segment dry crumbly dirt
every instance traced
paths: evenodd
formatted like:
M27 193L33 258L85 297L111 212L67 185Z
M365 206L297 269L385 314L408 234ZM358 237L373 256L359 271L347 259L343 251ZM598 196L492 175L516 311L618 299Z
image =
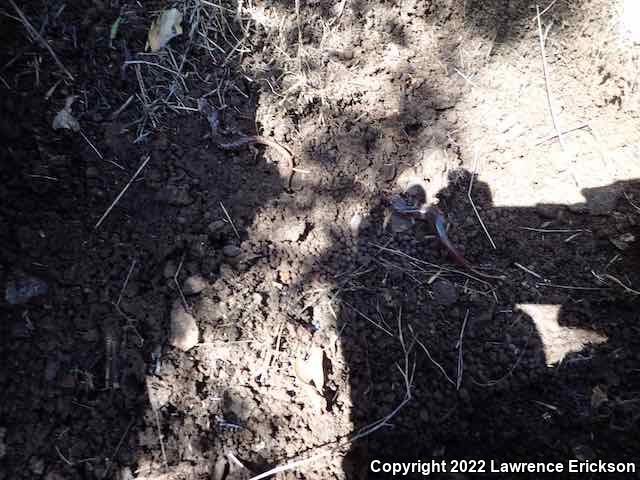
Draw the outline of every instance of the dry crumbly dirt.
M623 1L558 1L543 16L549 83L544 83L535 2L460 0L257 2L252 3L80 1L20 2L19 6L74 78L65 77L46 49L28 34L10 3L0 7L0 275L2 290L24 277L46 281L48 292L20 305L0 302L0 479L247 479L275 467L323 453L322 457L275 476L282 479L385 478L369 471L369 460L483 459L566 462L570 459L637 462L640 409L639 245L640 227L640 46L621 33ZM426 201L446 214L449 237L477 271L455 264L427 223L412 223L391 213L389 198L417 180L425 187ZM144 54L147 28L160 10L174 5L184 13L183 32L160 54ZM171 345L171 315L184 307L199 326L197 344L185 352ZM258 144L228 151L219 144L257 133L290 148L297 168L290 180L281 153ZM319 390L305 383L300 365L306 354L322 350L323 385ZM70 95L83 133L51 129L53 119ZM150 160L98 229L96 223L145 159ZM197 106L203 96L217 112L220 127L214 132ZM579 128L556 140L548 106L548 88L560 130ZM112 26L119 16L124 19L111 39Z

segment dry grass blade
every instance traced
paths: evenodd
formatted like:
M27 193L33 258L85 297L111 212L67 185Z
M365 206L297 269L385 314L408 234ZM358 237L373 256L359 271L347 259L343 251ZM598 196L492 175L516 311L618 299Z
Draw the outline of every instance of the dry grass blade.
M145 158L141 164L129 181L111 204L97 222L94 227L94 230L97 230L109 214L114 207L118 202L134 181L147 164L150 159L150 155Z
M559 127L553 104L550 88L550 84L545 48L546 35L543 36L540 10L538 5L536 5L537 19L539 39L543 68L548 105L554 129L555 130L560 144L563 149L565 148L562 132Z
M56 63L61 70L68 76L71 81L75 80L73 76L60 60L49 44L31 24L24 14L14 1L15 0L8 0L20 18L25 28L30 34L32 36L38 40L49 52Z
M476 174L478 159L478 149L476 149L476 155L474 171L471 176L468 189L467 194L468 199L473 209L478 220L493 249L496 250L497 248L488 230L485 225L471 196L474 179L477 173Z

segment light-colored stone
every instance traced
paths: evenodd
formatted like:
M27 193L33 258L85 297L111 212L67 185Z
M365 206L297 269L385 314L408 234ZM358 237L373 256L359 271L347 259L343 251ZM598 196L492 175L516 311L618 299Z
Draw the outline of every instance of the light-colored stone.
M198 274L189 276L184 282L182 287L184 295L194 295L199 293L206 288L207 284L206 279Z
M368 227L369 223L368 219L361 214L357 213L352 216L350 223L350 228L352 235L357 236L359 235L361 231Z
M193 347L198 343L199 331L196 320L193 316L186 311L180 302L175 302L171 312L171 322L169 343L173 346L183 351L187 351Z

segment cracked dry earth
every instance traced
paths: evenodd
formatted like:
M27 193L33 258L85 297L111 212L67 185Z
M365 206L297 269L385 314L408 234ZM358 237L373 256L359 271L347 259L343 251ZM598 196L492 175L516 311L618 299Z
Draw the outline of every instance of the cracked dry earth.
M640 159L638 45L620 33L624 2L598 0L576 3L560 0L543 17L552 102L562 130L564 147L554 138L540 54L534 2L412 1L404 2L310 2L296 6L275 1L241 5L239 18L249 26L244 46L213 61L204 48L189 44L187 34L171 40L176 52L188 52L181 109L170 110L141 136L138 127L143 108L137 100L114 119L113 113L140 88L136 72L121 65L143 49L150 17L171 4L185 10L184 32L194 20L190 2L144 5L115 1L47 2L47 39L76 80L64 80L45 49L30 41L10 8L0 19L1 65L25 51L0 73L0 281L9 294L0 305L0 479L247 479L299 459L326 454L275 478L334 479L378 478L369 470L369 460L483 459L537 461L597 460L636 461L640 407L639 275ZM428 224L392 215L388 200L417 182L447 217L449 237L477 272L455 263ZM220 147L196 101L217 88L208 100L219 112L222 135L230 141L248 133L267 136L292 150L297 168L290 183L277 150L258 145L228 151ZM70 95L78 95L73 111L92 145L73 131L51 129L51 121ZM9 302L29 278L48 289L26 302ZM97 230L94 226L147 156L149 162ZM110 45L109 29L123 11L122 44ZM23 12L39 26L43 15L37 2L24 2ZM152 94L153 69L141 80ZM239 6L225 4L232 19Z

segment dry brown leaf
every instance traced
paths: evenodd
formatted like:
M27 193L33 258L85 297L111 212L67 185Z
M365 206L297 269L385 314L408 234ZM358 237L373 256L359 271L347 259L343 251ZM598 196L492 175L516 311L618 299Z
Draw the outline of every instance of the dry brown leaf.
M156 52L164 48L171 39L181 34L183 30L181 25L182 19L182 14L175 8L164 11L155 19L150 28L148 34L147 48L149 48L152 52Z

